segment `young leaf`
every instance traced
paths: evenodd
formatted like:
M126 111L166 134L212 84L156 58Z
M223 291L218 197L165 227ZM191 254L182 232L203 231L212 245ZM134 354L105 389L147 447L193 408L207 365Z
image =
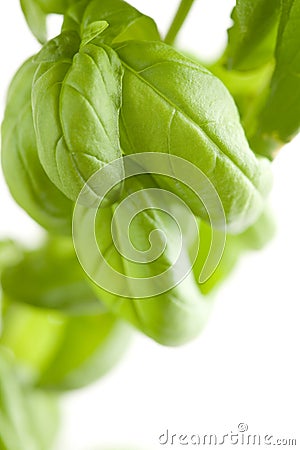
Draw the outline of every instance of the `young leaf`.
M32 82L37 66L30 57L18 71L12 81L9 89L1 136L2 142L2 150L1 155L3 172L10 191L15 200L27 213L43 227L52 232L62 234L71 234L71 222L73 205L55 186L50 180L42 167L38 156L36 138L32 117L31 96L31 90Z
M2 290L5 297L14 301L26 303L41 308L60 311L71 315L98 314L104 311L104 307L96 296L91 288L81 267L76 257L71 239L52 239L39 249L24 253L23 257L19 263L4 269L1 278Z
M39 156L44 169L52 181L66 196L75 202L83 186L90 177L107 163L122 156L119 141L118 117L121 104L121 84L123 72L120 61L112 49L104 45L97 45L92 42L79 48L80 42L75 31L63 33L45 46L38 57L40 63L36 73L33 85L33 115L37 138ZM92 204L99 195L91 188L89 194L85 200L88 205ZM111 174L111 178L119 178L119 174ZM116 197L116 191L112 195L112 202Z
M235 24L228 30L228 45L224 55L228 69L243 70L253 70L263 65L273 58L276 42L276 38L280 13L280 0L238 0L231 16Z
M102 0L100 3L99 0L82 0L77 3L71 8L66 13L62 30L74 30L82 35L84 29L95 21L105 21L110 25L100 37L99 41L109 44L135 39L140 40L160 40L160 36L155 23L153 19L143 14L123 0Z
M265 155L271 159L275 156L277 150L283 145L291 140L299 132L300 124L300 60L299 51L300 29L300 0L288 0L282 2L282 11L275 54L276 64L274 73L268 93L267 99L257 120L257 129L255 134L251 138L251 143L256 152Z
M28 306L15 303L8 306L3 319L3 331L0 344L12 351L19 366L27 376L27 381L48 389L63 390L79 388L89 384L108 372L118 361L127 347L130 333L129 327L124 323L116 319L113 315L108 313L95 316L82 316L70 317L61 313L46 311Z
M225 87L218 79L200 65L183 56L167 45L160 42L137 42L131 41L123 44L116 49L124 67L123 90L123 98L120 129L122 147L125 153L152 152L162 152L181 157L191 162L204 173L214 186L222 202L229 228L235 232L243 230L253 223L262 211L264 200L270 190L271 180L269 163L263 159L258 160L248 146L234 101ZM199 201L194 199L187 190L171 180L163 184L185 199L195 214L207 218ZM206 207L210 209L209 198Z

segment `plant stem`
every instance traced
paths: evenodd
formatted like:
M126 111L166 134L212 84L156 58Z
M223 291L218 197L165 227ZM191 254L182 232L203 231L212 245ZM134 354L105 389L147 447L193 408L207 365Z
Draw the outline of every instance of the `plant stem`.
M181 28L188 14L189 13L194 2L194 0L181 0L181 2L174 18L168 31L164 41L168 44L172 45L176 39L177 35Z

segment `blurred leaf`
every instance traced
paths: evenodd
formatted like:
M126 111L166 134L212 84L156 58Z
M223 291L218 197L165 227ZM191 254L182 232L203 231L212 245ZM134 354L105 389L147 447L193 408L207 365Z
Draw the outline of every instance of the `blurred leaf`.
M0 343L5 347L11 350L15 356L17 362L22 369L23 375L28 381L44 388L67 390L84 386L96 380L107 372L117 363L127 346L130 333L129 327L109 313L96 316L84 316L72 317L57 313L45 311L24 305L10 304L3 318L3 333Z
M205 283L200 285L201 293L208 294L215 290L233 271L240 258L249 251L260 250L274 237L275 231L275 226L273 218L269 211L265 211L259 218L255 224L239 235L227 235L226 243L222 257L218 266L212 275ZM200 230L200 250L193 269L197 278L201 271L209 251L212 238L212 230L210 226L202 221L199 226ZM220 233L215 230L214 235Z
M98 314L104 311L104 307L91 288L86 276L77 259L74 249L72 239L64 238L53 238L37 250L25 252L22 259L19 263L4 269L1 278L2 289L5 296L13 301L22 302L38 307L48 309L59 310L68 314L82 315L85 314Z
M88 272L93 275L93 279L103 287L103 279L108 281L109 285L104 289L93 284L96 293L113 313L128 321L145 334L163 345L175 346L180 345L196 337L204 327L212 305L210 301L203 298L193 274L187 269L188 274L184 280L177 284L179 267L175 263L178 249L183 243L178 241L178 228L167 213L152 208L158 202L151 189L157 186L148 176L132 179L124 184L124 195L127 199L122 206L122 213L114 217L114 238L111 226L115 208L100 208L96 214L95 229L97 243L103 258L99 257L98 250L94 251L94 234L87 231L94 220L94 211L82 206L75 215L76 249ZM190 262L184 245L180 261L184 267L190 267ZM128 254L128 244L130 239L131 247L139 253L132 255ZM134 219L128 225L127 218L133 211ZM153 241L149 251L149 235L156 241ZM154 257L151 249L159 254ZM158 196L163 197L163 190ZM156 275L164 274L161 278Z
M50 450L58 427L58 411L55 397L40 391L35 391L25 386L20 378L16 367L10 354L0 346L0 450Z
M3 269L8 266L15 264L22 258L23 254L23 250L21 246L19 244L12 240L8 239L4 240L0 240L0 276Z

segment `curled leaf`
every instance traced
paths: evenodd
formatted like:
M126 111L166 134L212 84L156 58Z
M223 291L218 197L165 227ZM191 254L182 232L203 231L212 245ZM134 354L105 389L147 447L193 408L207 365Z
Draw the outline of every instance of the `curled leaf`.
M121 102L121 84L123 72L120 61L112 49L104 45L97 45L91 42L80 47L80 42L76 33L71 31L62 34L47 44L41 52L39 59L46 61L40 63L35 75L33 86L33 115L37 138L39 156L44 169L52 181L66 196L75 201L83 187L90 177L107 163L122 156L119 141L118 119ZM85 202L90 205L98 198L98 193L91 188ZM110 201L114 201L118 193L114 192ZM110 175L118 178L119 174Z
M71 234L71 222L73 205L50 180L46 174L40 162L37 150L36 136L33 123L31 101L31 90L32 82L37 66L31 58L25 62L16 74L12 81L9 89L1 136L2 142L2 150L1 155L3 172L10 191L15 200L32 218L49 231L61 234Z

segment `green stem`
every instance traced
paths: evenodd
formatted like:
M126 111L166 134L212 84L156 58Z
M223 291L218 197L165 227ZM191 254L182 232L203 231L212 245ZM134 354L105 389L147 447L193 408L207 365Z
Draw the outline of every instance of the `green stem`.
M168 44L172 45L176 39L177 35L189 13L194 2L194 0L181 0L181 2L174 18L168 31L164 41Z

